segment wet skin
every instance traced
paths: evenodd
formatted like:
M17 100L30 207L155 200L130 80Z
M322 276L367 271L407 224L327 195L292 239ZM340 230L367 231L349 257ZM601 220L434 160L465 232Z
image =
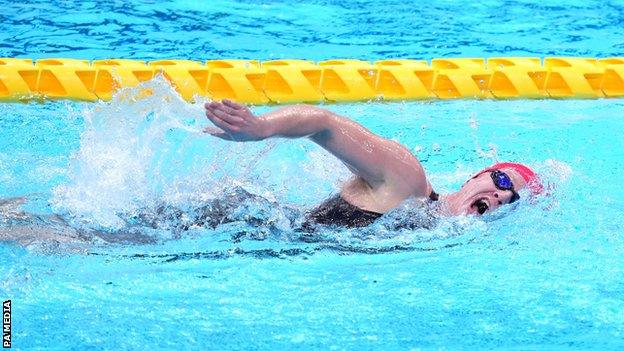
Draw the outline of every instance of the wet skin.
M349 203L362 209L374 212L385 213L398 206L409 198L427 198L433 189L417 157L411 153L407 147L375 134L353 121L330 111L313 106L305 105L286 106L261 116L255 116L246 106L227 100L221 102L212 102L205 104L207 118L218 128L207 127L205 132L220 138L233 141L255 141L275 137L299 138L308 137L343 162L354 173L354 178L342 185L341 197ZM467 181L459 191L440 197L442 214L454 216L459 215L479 215L485 212L491 212L508 203L512 195L511 191L500 190L496 188L488 172ZM524 180L514 169L504 169L511 179L517 192L527 185Z

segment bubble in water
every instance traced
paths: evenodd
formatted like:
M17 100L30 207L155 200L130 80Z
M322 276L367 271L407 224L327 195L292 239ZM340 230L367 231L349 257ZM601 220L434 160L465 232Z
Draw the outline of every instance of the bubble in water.
M476 130L478 129L479 125L476 113L474 113L474 112L470 114L469 123L471 129Z
M555 181L565 181L569 179L573 172L572 168L567 164L563 162L556 160L552 159L548 159L544 161L544 166L542 166L548 170L538 173L548 175L548 177Z

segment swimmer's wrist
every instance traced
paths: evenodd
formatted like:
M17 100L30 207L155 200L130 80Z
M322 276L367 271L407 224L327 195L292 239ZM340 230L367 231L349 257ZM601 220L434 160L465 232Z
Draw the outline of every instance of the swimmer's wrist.
M259 126L259 134L260 140L268 139L269 138L273 136L274 136L274 129L270 120L264 117L260 117L259 119L261 122Z

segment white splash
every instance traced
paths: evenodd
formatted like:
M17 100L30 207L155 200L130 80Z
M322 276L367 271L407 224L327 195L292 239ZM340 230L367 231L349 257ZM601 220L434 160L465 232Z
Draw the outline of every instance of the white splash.
M191 105L183 101L171 88L163 78L159 77L136 88L125 89L116 94L110 102L101 102L95 105L88 105L83 112L85 123L85 130L81 136L80 150L73 155L68 173L70 183L54 188L52 202L55 210L77 216L87 222L92 222L104 227L119 228L124 224L118 214L122 212L132 211L150 204L163 186L168 185L163 174L163 163L176 162L175 155L179 151L172 140L177 133L200 135L201 129L199 118L202 116L200 104ZM142 94L147 90L151 91L150 97Z
M334 178L344 176L346 168L337 166L338 161L328 162L329 155L317 156L314 144L307 141L288 142L276 140L253 143L237 143L214 138L202 132L210 122L205 118L202 101L191 104L184 101L163 77L158 77L135 88L125 89L116 94L111 101L86 106L82 114L85 121L85 129L81 136L80 148L72 157L67 174L69 181L53 189L52 204L54 211L72 219L75 225L112 229L119 229L126 225L125 218L144 209L154 208L162 203L192 205L215 198L225 190L237 186L270 200L283 200L275 198L299 193L298 187L305 186L306 191L331 186ZM304 158L288 156L302 151ZM301 147L305 144L312 144L312 153L308 147ZM306 171L301 173L302 160Z

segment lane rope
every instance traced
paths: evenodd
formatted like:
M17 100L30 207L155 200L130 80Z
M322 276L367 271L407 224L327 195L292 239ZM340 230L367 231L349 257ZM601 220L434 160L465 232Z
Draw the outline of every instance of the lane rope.
M558 98L588 99L610 97L624 97L624 57L605 58L557 57L538 58L520 57L503 58L446 58L434 59L429 62L422 60L391 59L372 62L349 59L340 59L317 62L302 60L278 60L261 62L254 60L211 60L204 62L185 60L161 60L148 62L128 59L86 60L53 58L36 60L15 58L0 58L0 102L66 99L82 101L110 100L113 94L120 88L136 86L161 73L186 101L190 101L196 96L217 100L226 98L240 102L258 105L295 103L346 102L377 100L397 101L465 98L469 99Z

